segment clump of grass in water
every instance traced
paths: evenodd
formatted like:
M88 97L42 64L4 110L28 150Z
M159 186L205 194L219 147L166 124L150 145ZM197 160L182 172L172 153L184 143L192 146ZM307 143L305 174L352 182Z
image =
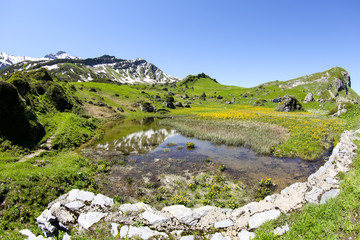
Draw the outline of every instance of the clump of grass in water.
M168 147L177 146L177 143L173 142L167 144Z
M191 142L187 142L189 143L186 143L187 149L190 150L194 150L195 148L195 143Z

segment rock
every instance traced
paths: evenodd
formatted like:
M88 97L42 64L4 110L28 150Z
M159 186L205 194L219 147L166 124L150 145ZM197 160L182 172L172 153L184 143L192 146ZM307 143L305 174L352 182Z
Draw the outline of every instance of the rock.
M286 95L282 98L282 102L280 103L279 104L276 109L278 111L284 112L288 112L298 110L303 110L303 108L299 101L293 96L290 96Z
M232 238L228 237L224 237L221 233L215 233L215 234L211 236L210 240L229 240Z
M166 107L173 109L175 109L175 106L173 102L165 102L162 104Z
M115 223L111 223L111 235L115 237L119 234L118 228L120 224Z
M254 214L250 219L249 224L250 229L254 229L259 227L264 223L267 221L275 219L279 217L281 212L278 210L270 210L263 212Z
M150 103L146 102L142 103L141 103L140 107L141 111L146 112L154 112L154 108Z
M19 233L27 237L29 238L27 239L33 239L37 237L31 232L31 231L27 229L22 229L24 230L20 230Z
M200 214L197 213L193 211L193 210L182 205L174 205L172 206L164 207L162 210L162 211L170 213L170 215L171 215L180 221L181 223L192 226L195 225L200 217Z
M84 202L90 202L94 199L95 195L94 193L86 191L80 190L76 199Z
M316 100L316 101L320 103L325 103L325 100L321 98Z
M45 209L39 217L37 218L36 219L39 229L43 231L44 232L46 236L52 236L53 234L57 229L58 225L58 221L51 213L48 209Z
M140 203L132 204L124 204L120 205L119 210L123 213L131 213L143 211L147 211L154 212L155 210L151 206L146 204L142 202L138 202Z
M181 97L184 99L188 99L190 97L186 94Z
M281 99L279 98L275 98L277 99L271 99L271 102L276 103L280 103L281 101Z
M335 94L334 92L335 97L337 97L340 91L345 90L346 94L348 94L348 91L347 84L344 83L342 79L336 78L333 83L333 88L334 86Z
M180 102L176 102L175 105L177 107L184 107L182 103Z
M73 189L68 193L67 200L67 201L71 202L76 200L78 196L79 192L79 189Z
M167 234L156 231L154 231L147 227L139 227L127 226L123 226L120 230L120 238L133 238L138 237L142 239L153 239L157 237L157 236L162 237L166 239L168 238Z
M124 112L124 109L120 107L118 107L117 110L121 112Z
M160 102L161 101L161 97L157 95L154 97L155 101Z
M228 219L223 221L217 222L215 223L214 226L215 229L221 228L225 228L229 227L234 226L234 222L231 220Z
M323 192L323 190L315 186L314 186L310 192L305 193L305 200L309 202L310 203L317 203L319 202L319 198L320 196Z
M255 238L255 233L251 232L248 232L247 230L243 230L239 233L238 234L238 238L241 240L249 240Z
M304 103L308 103L313 102L313 94L312 93L308 93L305 98L304 101Z
M259 205L259 203L257 202L252 202L242 207L245 209L249 209L248 210L250 213L251 214L255 213L258 209Z
M85 206L85 204L81 201L76 201L72 202L65 204L65 208L66 206L69 210L73 211L77 211L81 208Z
M66 233L64 233L62 240L71 240L71 236Z
M76 221L76 219L74 215L68 211L63 207L62 207L57 210L56 210L54 214L59 222L63 225L67 225L69 223L75 223Z
M187 235L189 236L184 236L179 239L181 240L195 240L195 235Z
M79 215L78 221L79 225L88 230L92 225L100 221L103 217L107 216L107 213L95 212L90 212L86 213L83 213Z
M220 100L224 98L220 95L218 95L217 98L218 99Z
M191 108L190 104L185 104L184 107L187 108Z
M280 236L281 236L286 233L286 232L290 230L288 224L285 225L281 227L277 227L274 231L274 234Z
M322 196L320 202L320 204L325 204L329 199L334 198L340 194L340 189L332 189L332 190L325 192Z
M97 194L94 198L92 202L91 201L91 206L101 206L102 208L111 207L112 207L114 203L113 199L108 197L101 194Z
M208 215L208 212L212 210L217 209L216 207L210 206L205 206L198 208L192 210L197 213L198 213L200 217L204 217L207 213Z
M142 215L141 213L141 217L148 221L150 225L154 225L156 224L168 222L170 219L163 216L157 215L151 212L147 211L145 211Z

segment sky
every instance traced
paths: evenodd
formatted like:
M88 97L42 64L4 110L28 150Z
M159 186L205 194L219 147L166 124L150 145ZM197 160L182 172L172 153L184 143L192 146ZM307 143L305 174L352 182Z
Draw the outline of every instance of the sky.
M269 81L279 80L283 81L317 72L321 72L336 66L343 67L350 73L353 89L360 95L360 0L303 0L299 1L279 0L224 0L220 1L202 0L127 0L64 0L60 1L38 0L0 0L0 9L1 23L0 51L13 55L37 57L63 50L71 55L83 58L97 57L106 54L125 59L142 58L154 64L168 74L183 78L190 74L205 73L223 84L245 87L253 87Z

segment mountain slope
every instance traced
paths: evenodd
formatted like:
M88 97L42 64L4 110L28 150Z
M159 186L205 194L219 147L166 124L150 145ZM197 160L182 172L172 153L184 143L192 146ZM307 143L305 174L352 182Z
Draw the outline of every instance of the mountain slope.
M80 59L77 57L71 56L65 52L63 51L59 51L59 52L46 55L44 58L35 58L24 56L9 55L3 52L0 52L0 70L1 70L9 66L14 65L18 63L26 61L28 62L43 61L47 61L57 59Z
M20 62L4 69L1 73L8 74L22 70L36 70L42 67L47 69L52 76L64 81L81 82L95 81L100 82L115 82L129 84L147 84L170 83L180 81L181 79L168 75L151 63L149 63L145 60L141 59L130 60L118 59L113 56L106 55L96 58L90 58L83 60L70 56L63 52L59 52L56 56L47 54L46 59L39 59L39 61L27 61ZM58 58L50 61L49 58L54 58Z

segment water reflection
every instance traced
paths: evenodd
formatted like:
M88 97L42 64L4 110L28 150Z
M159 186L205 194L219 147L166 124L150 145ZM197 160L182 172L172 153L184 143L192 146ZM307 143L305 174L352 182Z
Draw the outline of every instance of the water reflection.
M261 178L271 177L278 186L281 189L297 181L305 181L308 176L317 170L322 163L322 161L307 162L297 158L293 159L281 159L268 156L263 156L255 154L251 149L240 147L230 147L223 145L217 145L208 141L204 141L194 138L188 138L167 127L157 125L157 119L151 118L137 120L126 120L108 123L106 129L103 139L93 145L88 146L82 150L85 155L92 157L99 157L103 159L115 160L119 160L126 155L128 163L136 163L143 174L155 175L164 173L181 174L185 171L195 171L195 167L199 169L203 165L206 158L210 158L214 162L220 164L225 164L227 168L227 173L242 179L244 182L257 181ZM194 142L196 147L194 151L190 151L186 149L186 142ZM113 175L121 174L121 171L113 171Z

